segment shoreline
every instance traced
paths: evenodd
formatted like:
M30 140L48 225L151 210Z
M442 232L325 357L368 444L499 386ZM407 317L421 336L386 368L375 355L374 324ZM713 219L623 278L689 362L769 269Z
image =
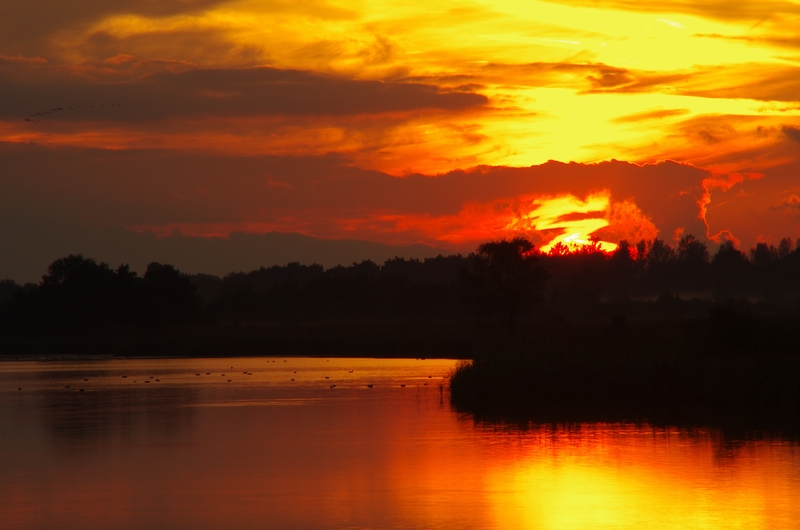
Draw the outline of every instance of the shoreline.
M424 358L462 360L449 383L451 402L457 410L472 414L477 420L499 418L513 422L531 419L548 422L633 421L694 425L741 424L800 433L800 318L787 316L778 318L718 319L673 319L613 321L528 320L511 335L503 322L464 320L353 320L306 322L261 322L185 327L145 335L133 332L56 338L0 338L0 361L68 362L149 359L189 359L247 357L286 357L408 359Z

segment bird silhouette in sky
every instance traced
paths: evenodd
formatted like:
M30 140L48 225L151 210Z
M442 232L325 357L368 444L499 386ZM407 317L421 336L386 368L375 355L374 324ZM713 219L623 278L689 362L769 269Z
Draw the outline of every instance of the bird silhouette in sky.
M24 118L24 121L35 123L40 123L41 119L34 119L38 117L43 117L50 114L67 110L81 109L85 107L81 105L75 105L77 106L61 107L56 107L51 109L39 111L29 115L28 117ZM104 107L121 107L122 103L114 103L110 104L89 105L85 108Z

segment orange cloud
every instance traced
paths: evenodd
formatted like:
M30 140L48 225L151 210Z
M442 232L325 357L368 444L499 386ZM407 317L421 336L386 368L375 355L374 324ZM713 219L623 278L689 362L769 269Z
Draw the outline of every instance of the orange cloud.
M794 194L792 194L782 200L778 209L792 211L800 211L800 197Z
M711 240L718 243L724 240L729 240L739 245L739 240L729 230L725 229L719 231L715 234L711 235L707 217L708 207L711 202L712 189L718 189L723 192L727 191L736 184L740 183L746 179L758 179L764 176L761 174L747 174L731 173L724 175L717 175L703 180L702 184L704 192L698 203L700 210L699 214L706 227L706 237Z
M106 58L103 62L106 64L117 66L129 63L135 60L134 56L127 54L121 53L111 57Z
M530 239L545 252L558 243L573 247L590 244L601 233L617 238L632 241L655 238L658 232L652 222L631 201L613 202L610 193L606 190L588 196L584 201L572 195L531 197L467 203L455 215L436 215L394 211L361 210L357 215L343 216L333 213L321 215L316 211L287 212L270 221L248 221L229 223L170 223L162 225L137 225L128 227L142 233L151 233L164 237L177 233L185 235L207 237L224 237L237 232L264 234L276 231L297 232L316 237L378 240L392 244L421 243L469 251L486 240L523 236ZM599 247L607 252L617 248L616 242L598 240Z

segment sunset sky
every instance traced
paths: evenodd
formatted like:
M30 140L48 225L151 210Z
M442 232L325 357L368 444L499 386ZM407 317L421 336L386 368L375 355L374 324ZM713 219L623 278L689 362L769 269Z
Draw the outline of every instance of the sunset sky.
M36 282L50 261L70 252L140 266L152 260L170 261L188 272L222 272L296 260L330 265L350 259L383 259L406 250L406 256L470 251L486 240L525 234L539 246L598 237L611 248L621 239L661 238L670 242L689 232L714 245L727 238L744 248L800 235L800 0L691 1L573 0L395 2L391 1L35 0L0 4L0 277ZM265 251L281 234L298 234L277 253ZM221 254L232 258L212 265L207 257Z

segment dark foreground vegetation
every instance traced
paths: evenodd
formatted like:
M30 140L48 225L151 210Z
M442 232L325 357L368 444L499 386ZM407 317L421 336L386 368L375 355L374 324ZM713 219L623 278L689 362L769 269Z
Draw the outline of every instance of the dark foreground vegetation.
M800 246L785 238L776 247L761 243L746 253L725 242L713 253L698 239L685 235L674 248L662 240L623 243L610 256L591 246L571 250L558 246L546 255L535 252L527 240L489 242L468 256L442 256L422 261L396 258L379 265L369 261L329 269L295 263L217 277L203 274L189 276L166 264L151 263L141 277L124 265L115 268L75 254L53 262L39 283L21 286L9 280L0 281L0 357L88 355L138 356L319 355L469 358L453 375L451 388L454 405L477 414L619 420L626 419L682 418L703 423L713 420L796 425L800 416Z
M533 419L539 422L644 421L655 424L716 426L740 431L773 430L800 435L800 319L793 317L759 318L732 312L720 312L707 319L665 319L630 322L621 329L602 323L585 323L578 326L565 323L553 323L525 337L511 337L470 361L461 361L451 376L451 399L456 407L486 420L523 421Z

